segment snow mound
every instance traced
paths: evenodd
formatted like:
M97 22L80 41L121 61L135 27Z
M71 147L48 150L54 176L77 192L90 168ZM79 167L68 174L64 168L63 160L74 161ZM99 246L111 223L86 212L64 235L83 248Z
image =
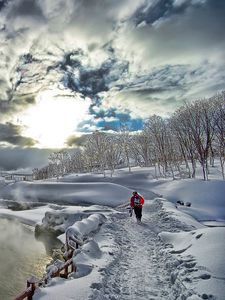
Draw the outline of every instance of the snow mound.
M69 244L69 238L73 241L78 241L80 246L74 250L72 259L74 267L76 268L76 272L72 273L69 278L71 279L63 283L66 285L70 285L72 280L76 278L76 282L80 278L87 276L86 280L88 281L88 276L94 271L99 270L100 266L102 267L106 262L106 258L101 259L105 254L100 248L98 244L91 236L96 234L99 230L100 226L106 221L106 217L101 214L94 213L86 218L76 222L66 230L67 231L58 238L67 245ZM40 289L36 290L33 299L40 299L47 289L50 293L55 292L55 288L54 290L50 289L62 280L60 278L56 279L52 279L51 275L57 272L59 267L60 268L63 266L64 262L60 260L55 260L47 269L47 273L45 277L48 278L48 283L44 290ZM70 289L70 295L72 295L75 291ZM58 295L61 300L63 296Z
M127 202L131 195L131 190L127 188L117 184L105 182L95 182L75 183L53 182L18 182L13 185L7 186L0 190L0 197L7 199L12 199L18 201L54 202L54 203L78 205L76 204L93 204L108 205L114 207L122 203Z
M183 180L177 180L173 181L169 180L161 180L153 182L151 187L153 191L162 195L171 202L175 203L179 200L185 202L191 202L191 207L184 207L180 206L180 210L181 209L191 215L199 221L211 220L215 220L225 222L224 198L225 192L225 181L221 180L216 180L208 181L187 179Z
M59 232L64 233L68 227L72 225L75 222L84 218L88 216L88 215L83 212L78 210L72 212L58 211L56 210L46 211L44 218L42 220L41 224L37 224L35 228L37 233L38 232L44 231L55 232Z
M81 241L83 243L84 238L88 237L88 236L91 232L95 232L104 222L106 219L105 215L100 214L93 214L86 218L85 218L80 221L75 222L74 224L67 228L66 233L58 237L64 244L69 239Z
M225 240L225 228L203 228L187 232L174 233L168 232L163 232L159 234L162 240L167 244L171 244L173 248L169 253L176 255L180 262L180 264L174 272L170 275L175 285L177 280L181 282L186 286L187 289L191 289L195 291L197 296L201 296L201 299L213 299L212 294L217 299L221 299L221 295L225 295L225 285L221 283L225 280L225 262L224 258ZM189 299L199 299L193 297Z

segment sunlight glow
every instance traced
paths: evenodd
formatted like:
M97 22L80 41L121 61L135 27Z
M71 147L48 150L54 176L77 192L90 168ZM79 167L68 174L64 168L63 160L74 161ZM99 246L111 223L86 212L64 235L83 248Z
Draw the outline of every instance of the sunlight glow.
M44 91L39 94L35 105L29 108L19 117L24 128L23 135L31 138L37 140L38 144L36 146L43 148L61 148L66 146L65 143L68 137L73 134L76 134L76 130L79 123L87 117L90 101L84 100L79 98L64 96L56 96L53 91Z

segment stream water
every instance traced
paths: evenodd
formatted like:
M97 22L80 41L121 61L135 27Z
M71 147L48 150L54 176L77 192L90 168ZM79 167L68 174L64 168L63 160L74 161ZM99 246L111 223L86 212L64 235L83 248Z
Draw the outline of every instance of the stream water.
M0 299L5 300L11 300L26 288L26 281L32 274L40 278L41 278L45 270L45 266L50 260L50 256L46 252L46 246L42 242L35 239L34 233L31 227L20 224L20 223L0 218Z

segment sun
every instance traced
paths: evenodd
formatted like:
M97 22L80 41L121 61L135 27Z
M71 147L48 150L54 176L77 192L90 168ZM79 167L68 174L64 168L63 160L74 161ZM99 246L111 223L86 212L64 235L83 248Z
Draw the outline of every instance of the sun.
M77 125L88 116L88 109L90 105L90 101L79 98L70 97L56 94L54 91L43 91L37 97L36 104L23 112L19 117L21 123L23 127L23 135L31 138L37 141L37 146L41 148L62 148L66 146L65 142L69 136L76 133Z

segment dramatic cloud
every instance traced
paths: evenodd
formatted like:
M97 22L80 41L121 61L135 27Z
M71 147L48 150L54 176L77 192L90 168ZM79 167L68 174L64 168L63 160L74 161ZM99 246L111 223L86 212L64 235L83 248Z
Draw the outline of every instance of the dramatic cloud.
M0 143L9 143L13 145L28 146L50 147L50 144L42 143L40 130L27 130L34 127L31 117L26 119L26 125L22 116L40 107L40 96L46 103L46 108L49 112L49 121L53 116L57 97L61 98L61 104L67 106L70 101L66 101L69 97L74 100L78 111L81 104L79 115L75 113L73 126L61 135L66 145L79 144L80 137L97 129L106 130L117 130L122 122L127 122L134 131L142 128L144 121L150 114L169 115L186 100L190 101L203 97L208 97L224 89L225 41L223 30L225 26L225 2L221 0L114 0L80 0L74 1L52 0L0 0L0 51L1 55L0 68L0 121L1 125ZM59 117L59 124L64 124L66 118L64 112ZM47 106L52 102L52 110ZM46 137L46 141L51 139Z
M10 123L5 123L7 124L0 124L0 143L3 142L5 142L13 145L28 146L33 146L36 142L36 141L30 138L27 138L21 135L20 132L21 132L21 128L18 126L14 125Z
M46 166L48 163L48 157L49 157L53 150L54 149L49 149L25 148L13 147L15 148L9 147L3 147L1 148L0 149L0 168L4 170L12 170L29 168L30 172L33 168L37 167L40 168Z
M224 26L224 17L225 5L220 1L209 1L205 3L193 5L189 5L187 9L178 14L169 14L162 13L162 15L158 20L151 24L147 23L147 15L142 21L142 25L138 27L134 27L132 31L126 27L115 42L119 52L126 58L130 57L130 66L134 72L144 69L148 71L155 67L170 65L177 65L190 66L194 69L201 68L202 64L207 63L209 68L205 71L210 72L211 67L224 65L224 38L221 39L222 33L222 29ZM138 52L138 56L133 54ZM196 87L193 84L193 89Z

